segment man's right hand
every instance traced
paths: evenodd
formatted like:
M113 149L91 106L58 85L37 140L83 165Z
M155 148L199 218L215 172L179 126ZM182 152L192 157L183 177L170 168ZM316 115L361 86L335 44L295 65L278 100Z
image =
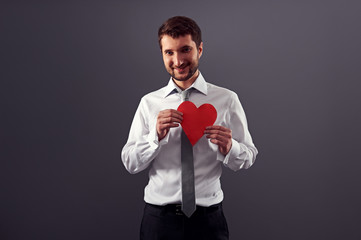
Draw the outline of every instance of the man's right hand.
M157 118L156 131L157 129L158 139L159 141L163 139L167 134L168 133L170 128L177 127L179 126L179 123L181 123L183 119L182 114L183 116L183 113L173 109L169 109L161 111L160 111Z

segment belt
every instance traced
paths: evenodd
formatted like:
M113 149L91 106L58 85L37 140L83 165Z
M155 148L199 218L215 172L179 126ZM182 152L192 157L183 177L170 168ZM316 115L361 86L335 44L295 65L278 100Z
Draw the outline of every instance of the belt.
M182 205L180 204L169 204L164 206L160 206L147 203L145 204L154 209L156 209L162 212L163 213L167 213L183 216L184 214L182 211ZM193 215L206 215L222 209L222 202L208 207L200 206L196 206L196 210Z

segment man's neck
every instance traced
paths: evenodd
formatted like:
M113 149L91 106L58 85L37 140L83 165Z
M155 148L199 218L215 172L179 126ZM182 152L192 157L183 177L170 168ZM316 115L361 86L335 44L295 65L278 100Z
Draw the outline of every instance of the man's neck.
M180 89L184 90L190 87L195 81L198 78L199 74L199 70L197 70L193 75L192 77L185 81L180 81L176 80L173 78L172 78L174 82Z

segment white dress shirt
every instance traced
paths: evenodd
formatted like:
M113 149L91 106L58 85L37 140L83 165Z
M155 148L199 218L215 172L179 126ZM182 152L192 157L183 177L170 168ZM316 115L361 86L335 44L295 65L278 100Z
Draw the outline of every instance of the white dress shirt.
M181 89L175 84L171 78L167 86L146 95L142 98L134 117L131 127L128 140L122 150L121 157L126 169L131 173L137 173L149 167L149 182L145 189L144 202L157 205L163 205L175 203L181 203L182 196L181 191L181 127L171 128L166 137L159 141L156 129L157 116L160 111L167 109L177 109L181 102ZM191 92L189 100L198 107L205 103L212 104L217 111L217 118L214 124L223 126L232 130L232 146L229 153L225 156L219 152L218 147L203 135L193 147L195 182L196 205L209 206L223 201L223 192L221 188L220 179L223 165L235 171L249 168L254 162L258 152L249 133L245 114L237 94L227 89L216 86L205 81L200 73L197 79L190 88L194 88Z

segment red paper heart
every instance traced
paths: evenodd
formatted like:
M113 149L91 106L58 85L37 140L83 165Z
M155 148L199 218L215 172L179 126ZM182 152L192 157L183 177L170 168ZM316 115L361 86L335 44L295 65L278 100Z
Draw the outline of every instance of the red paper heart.
M209 104L204 104L197 108L193 102L186 101L179 105L177 110L183 113L183 120L181 125L185 133L193 146L195 145L200 138L204 135L204 131L207 126L213 125L217 117L217 112L213 105Z

